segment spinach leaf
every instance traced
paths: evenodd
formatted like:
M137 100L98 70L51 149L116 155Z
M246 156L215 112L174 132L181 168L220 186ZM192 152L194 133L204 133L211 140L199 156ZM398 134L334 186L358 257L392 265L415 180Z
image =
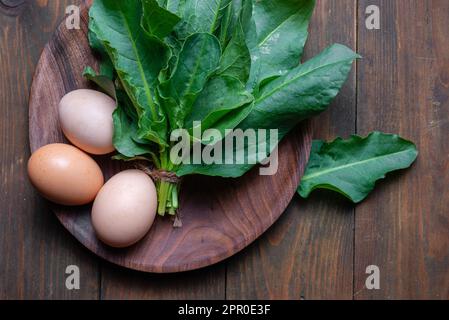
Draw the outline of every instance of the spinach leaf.
M121 89L117 87L116 92L117 107L113 115L114 131L113 142L114 146L119 153L120 154L113 159L119 159L121 157L125 159L130 159L138 157L145 156L149 154L154 158L153 147L149 141L138 139L139 128L138 124L139 120L136 110L127 94Z
M176 67L173 74L169 80L161 84L160 89L161 96L163 97L166 112L172 129L183 127L185 118L190 112L194 101L197 96L203 89L210 75L217 69L221 53L219 43L215 36L205 33L197 33L187 38L179 55Z
M303 49L308 36L308 27L311 15L315 5L315 0L253 0L253 7L251 20L247 29L247 41L250 49L252 62L251 73L248 86L252 88L257 88L258 84L267 79L280 76L284 74L290 69L298 65L303 52Z
M306 199L314 189L329 189L340 193L356 203L364 200L373 189L377 180L385 178L386 173L396 170L407 168L414 162L418 154L416 147L412 142L403 139L396 135L386 134L379 132L373 132L365 138L355 135L346 140L339 138L329 143L317 140L314 144L308 165L297 192Z
M118 107L122 108L125 113L127 114L130 119L136 123L138 123L139 118L137 114L137 112L134 106L126 93L123 89L119 88L117 88L115 93Z
M165 43L167 44L170 49L170 57L167 66L160 72L159 77L159 82L161 83L165 82L171 77L172 73L175 69L177 64L180 52L182 48L183 43L176 38L173 34L171 34L164 39Z
M179 5L181 0L157 0L157 1L159 5L160 6L175 14L176 14L180 13L178 11Z
M155 36L162 39L169 35L173 31L174 27L178 24L181 19L176 15L165 9L159 6L156 0L141 0L143 5L142 28L150 35Z
M232 0L230 4L226 8L222 18L218 35L222 48L225 48L228 43L232 37L234 30L238 23L242 8L242 0Z
M320 54L263 87L250 114L236 128L241 129L278 129L278 140L282 138L301 121L317 114L325 110L333 98L337 95L339 90L347 78L354 60L359 56L348 48L342 45L333 45L325 50ZM269 138L265 141L258 141L256 146L244 145L244 150L235 150L234 154L241 152L246 152L246 160L244 164L226 165L221 164L201 165L185 165L179 168L177 172L179 176L191 174L198 174L227 177L239 177L253 167L252 163L257 161L257 153L267 151L259 149L263 146L269 146ZM231 156L235 155L228 155L223 151L223 157ZM275 145L268 152L273 151ZM223 163L227 162L225 157Z
M113 142L114 146L119 153L128 158L132 158L143 155L149 154L153 153L149 145L137 143L134 139L137 133L137 124L129 118L124 109L119 105L113 114L114 131Z
M221 135L220 137L221 139L225 138L228 134L226 130L233 129L237 127L250 113L254 106L254 101L249 101L241 106L232 109L228 112L225 113L219 110L216 111L209 115L204 121L209 128L207 129L214 129L219 131ZM205 144L212 144L209 140L204 139L201 141ZM213 144L219 141L219 139L215 139L212 143ZM214 124L207 124L212 123Z
M155 91L160 71L167 66L169 55L169 48L156 37L147 35L140 26L140 19L135 19L142 16L142 6L140 0L117 1L113 0L95 0L89 12L90 18L95 22L90 24L91 30L104 45L114 65L123 86L136 108L139 118L144 114L152 122L144 129L148 130L147 137L162 146L166 145L167 130L165 117L155 99Z
M168 134L168 130L166 117L162 107L157 102L158 119L155 121L153 115L150 110L145 110L143 114L139 115L138 126L138 135L137 133L139 139L145 139L151 142L155 142L161 146L161 151L165 150L168 145L165 140Z
M251 103L254 99L250 93L246 91L245 87L238 79L228 76L222 76L211 79L196 100L193 106L192 111L187 117L185 122L187 128L193 128L193 121L201 121L201 125L202 131L211 128L216 129L224 133L226 129L233 129L248 115L252 108Z
M99 56L100 71L100 75L105 76L113 80L115 72L113 64L110 58L106 49L101 41L97 38L96 34L92 31L93 25L96 22L92 19L90 19L89 26L88 34L88 38L90 46L94 52Z
M227 75L238 78L242 83L246 83L249 77L250 70L251 66L251 58L249 50L246 44L245 36L242 24L238 23L235 29L234 34L232 38L226 48L222 56L220 61L220 65L217 73L223 75Z
M179 24L176 29L177 34L180 39L184 39L195 33L208 33L213 34L220 25L222 17L228 5L230 4L231 0L180 0L178 10L179 14L182 18L182 20Z
M343 45L336 44L327 48L315 57L291 70L285 75L274 80L262 88L256 97L255 108L242 125L243 128L277 128L281 137L290 131L298 122L316 115L325 110L332 100L337 94L349 75L353 61L361 57Z

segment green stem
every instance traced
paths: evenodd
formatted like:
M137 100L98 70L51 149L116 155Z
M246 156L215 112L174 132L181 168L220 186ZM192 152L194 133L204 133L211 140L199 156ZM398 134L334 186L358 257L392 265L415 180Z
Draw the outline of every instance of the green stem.
M158 213L159 215L164 216L166 212L167 206L167 199L168 201L170 194L169 196L170 183L163 181L160 183L159 190Z
M172 190L172 206L174 209L178 209L179 208L178 191L178 186L174 186Z
M163 216L167 213L171 215L175 215L178 208L179 208L178 191L178 185L168 182L164 181L160 181L157 186L158 192L158 214ZM160 169L168 171L174 171L175 167L169 159L167 149L160 153Z

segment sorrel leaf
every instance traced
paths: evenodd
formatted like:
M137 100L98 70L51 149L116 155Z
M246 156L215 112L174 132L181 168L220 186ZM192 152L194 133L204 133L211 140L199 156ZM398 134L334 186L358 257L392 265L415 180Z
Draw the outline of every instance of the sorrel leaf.
M155 90L160 71L167 65L169 56L169 49L164 43L154 36L148 36L141 28L140 19L135 19L142 16L142 5L140 1L133 0L127 1L103 0L94 2L89 12L90 18L93 22L89 26L99 41L103 43L114 65L122 85L132 101L140 118L143 114L151 119L151 125L145 128L148 132L147 137L152 141L161 145L166 145L166 139L167 129L165 123L164 115L161 111L155 97Z
M373 189L377 180L385 178L385 175L389 172L409 167L416 160L418 153L416 147L413 143L395 135L373 132L364 138L355 135L346 140L339 138L329 143L321 141L315 141L307 168L297 192L306 199L314 189L327 189L335 191L345 196L356 204L366 198Z

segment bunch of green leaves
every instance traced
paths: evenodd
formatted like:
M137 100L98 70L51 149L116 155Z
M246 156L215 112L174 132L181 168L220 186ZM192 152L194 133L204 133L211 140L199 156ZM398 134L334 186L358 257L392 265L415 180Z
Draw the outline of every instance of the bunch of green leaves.
M214 127L222 132L226 129L279 129L279 141L301 121L322 112L337 94L348 76L353 62L359 56L344 45L332 45L305 63L300 63L307 38L309 21L315 5L315 0L95 0L90 10L89 37L91 46L98 54L101 61L100 73L96 74L92 69L86 69L85 74L118 102L114 116L114 144L119 154L116 158L130 160L143 157L151 159L157 168L174 172L179 176L195 174L238 178L254 166L253 160L261 150L260 141L253 147L247 140L242 147L247 161L242 164L229 165L225 159L219 164L172 164L169 154L172 145L170 135L175 129L182 128L192 131L194 121L201 121L201 131ZM177 209L177 187L162 182L158 184L160 214ZM223 152L223 157L234 156ZM271 146L268 153L275 147Z

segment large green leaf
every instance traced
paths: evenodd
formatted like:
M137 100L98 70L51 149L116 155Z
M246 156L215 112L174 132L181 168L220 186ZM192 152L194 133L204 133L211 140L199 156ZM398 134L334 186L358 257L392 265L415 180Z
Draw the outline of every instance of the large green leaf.
M115 73L113 64L105 47L102 42L98 39L96 35L92 30L94 28L93 24L96 23L91 18L89 22L88 38L91 49L99 56L100 74L101 76L105 76L111 79L114 79L114 73Z
M158 4L162 7L175 14L178 14L179 12L179 5L182 0L157 0Z
M156 0L141 0L143 7L142 26L145 31L150 35L152 35L162 39L170 34L181 19L176 15L165 9L160 6Z
M197 33L187 38L180 53L177 61L177 65L170 79L160 85L160 92L164 99L165 109L170 121L171 129L184 127L184 119L190 112L194 101L196 97L203 89L209 77L218 67L221 52L219 43L216 37L210 34L204 33Z
M233 36L226 48L222 56L220 61L220 65L217 73L223 75L227 75L238 78L242 83L246 83L248 79L250 71L251 65L251 58L249 50L246 44L244 32L241 23L237 23L236 27L235 27Z
M114 146L118 152L128 158L132 158L143 155L150 154L151 150L150 145L137 143L134 138L136 137L138 128L137 127L137 123L133 121L129 118L124 109L119 105L113 114L114 131L113 142Z
M308 27L311 15L315 5L315 0L253 0L252 21L248 22L250 26L247 30L247 39L251 54L252 63L250 79L248 85L252 88L256 88L264 80L282 75L292 68L299 64L308 35Z
M342 45L334 45L326 49L322 53L265 86L256 98L255 105L248 117L236 127L243 130L252 129L278 129L278 140L282 139L285 135L301 121L317 114L325 110L331 101L338 93L341 87L347 78L354 60L359 56L348 48ZM185 165L179 168L178 175L198 174L229 177L239 177L253 167L257 159L257 152L271 152L275 146L271 146L270 150L260 150L261 146L267 146L271 144L266 140L257 141L256 148L252 148L255 152L248 152L251 148L246 143L243 150L235 150L234 154L239 152L247 152L245 164L227 165L223 164L203 165ZM223 152L223 156L234 156Z
M418 154L416 147L412 142L403 139L396 135L386 134L379 132L373 132L365 138L354 136L346 140L339 138L329 143L319 141L315 142L306 171L301 181L298 191L301 196L307 198L314 189L328 189L337 191L356 203L364 200L373 189L377 180L383 179L388 172L409 167L415 160Z
M242 8L242 4L243 0L233 0L226 8L223 14L218 35L222 48L225 48L234 33L234 30L239 20Z
M360 56L345 46L336 44L327 48L318 55L301 65L293 69L283 76L274 80L262 88L257 97L255 107L250 115L242 124L242 128L277 128L281 137L290 131L298 122L316 115L326 109L329 104L334 98L347 78L354 60Z
M159 107L155 98L155 91L160 71L167 66L169 55L169 48L156 37L147 35L141 27L140 20L135 17L142 17L142 6L140 0L117 1L113 0L96 0L89 11L90 18L93 23L89 24L92 31L105 47L114 65L123 86L136 108L139 117L145 114L150 117L151 125L147 127L149 137L155 142L161 145L166 145L166 138L167 134L164 116Z
M253 98L251 94L246 91L245 87L238 79L228 76L222 76L211 79L196 100L193 106L192 111L187 117L185 122L187 128L193 128L193 121L201 121L201 125L202 131L211 128L216 129L224 133L226 129L233 129L245 118L251 110Z
M169 61L165 69L162 70L159 76L159 82L162 83L166 82L171 76L176 67L180 52L182 48L183 42L182 42L176 38L173 34L168 35L164 40L170 49L171 56L170 57Z
M195 33L214 33L220 25L222 17L228 5L230 4L231 0L180 0L178 9L177 10L182 19L182 20L178 25L176 29L179 38L183 39Z

